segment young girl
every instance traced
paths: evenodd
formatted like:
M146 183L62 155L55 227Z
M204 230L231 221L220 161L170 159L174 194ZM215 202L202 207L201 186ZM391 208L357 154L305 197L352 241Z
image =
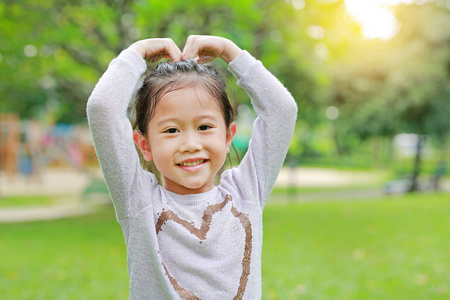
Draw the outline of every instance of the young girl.
M114 59L90 96L87 107L87 114L98 158L115 207L117 218L123 230L127 249L131 299L261 299L262 210L269 196L285 157L295 125L297 106L290 94L275 77L268 72L259 61L227 39L209 36L189 36L182 53L171 39L150 39L136 42ZM238 167L223 172L218 186L213 186L214 178L224 164L236 131L232 109L227 96L223 80L213 68L202 64L218 57L229 63L229 70L238 78L237 84L246 90L258 115L248 150ZM145 160L154 162L163 179L163 186L159 185L155 175L141 168L139 157L134 146L133 139ZM134 131L127 117L127 106L136 97L136 122L138 130ZM141 81L147 67L145 59L155 61L163 57L168 58L173 62L160 64Z

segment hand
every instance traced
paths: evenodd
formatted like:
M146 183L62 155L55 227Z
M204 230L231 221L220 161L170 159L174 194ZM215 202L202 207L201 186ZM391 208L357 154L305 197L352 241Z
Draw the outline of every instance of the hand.
M231 41L227 39L220 37L212 36L192 35L188 37L188 38L182 54L182 59L195 59L199 63L204 63L212 61L218 57L222 58L227 64L234 60L242 51L242 50Z
M144 58L152 62L156 62L163 58L168 59L172 61L177 61L181 60L181 52L177 45L173 41L172 39L166 38L156 38L150 39L141 40L132 44L129 48L134 50L138 53Z

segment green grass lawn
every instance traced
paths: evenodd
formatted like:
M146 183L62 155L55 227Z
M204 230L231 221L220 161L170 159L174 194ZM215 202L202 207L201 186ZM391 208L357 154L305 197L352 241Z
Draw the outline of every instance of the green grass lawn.
M450 196L443 194L423 194L404 197L390 197L379 200L276 204L267 206L264 213L263 282L263 299L450 299ZM0 299L124 299L128 298L128 279L126 265L126 252L121 230L115 219L113 208L109 207L94 215L56 221L0 225Z
M126 251L120 227L115 218L112 207L104 210L94 215L55 221L41 222L34 222L19 224L0 224L0 299L128 299L128 277L126 263Z
M371 201L329 202L277 205L266 207L264 218L263 287L264 299L450 299L450 195L439 195L423 194L399 198L395 197Z
M57 201L55 197L47 196L38 196L32 195L34 196L14 196L0 197L0 208L7 207L15 207L28 206L32 206L37 205L35 206L46 205L51 205L57 203Z

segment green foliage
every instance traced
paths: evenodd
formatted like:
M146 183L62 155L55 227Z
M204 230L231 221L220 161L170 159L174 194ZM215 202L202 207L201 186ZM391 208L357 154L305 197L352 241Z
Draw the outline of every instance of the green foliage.
M270 31L277 21L271 17L270 11L278 6L274 3L255 1L231 1L226 4L220 1L117 1L32 1L24 0L1 5L0 50L2 57L1 64L5 67L0 74L1 111L16 112L25 118L43 116L53 109L57 122L72 122L83 121L86 101L92 88L111 60L121 51L137 39L152 37L171 37L181 48L189 34L207 34L220 35L231 39L263 60L265 54L270 57L279 50L269 37ZM278 53L274 60L279 61L282 53ZM249 101L241 96L240 102ZM47 105L52 102L51 109ZM283 9L289 6L284 4Z

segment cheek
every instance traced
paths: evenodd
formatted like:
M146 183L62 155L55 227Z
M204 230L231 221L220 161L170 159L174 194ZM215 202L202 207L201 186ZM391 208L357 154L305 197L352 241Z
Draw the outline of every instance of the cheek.
M169 155L168 151L161 151L157 153L156 153L153 158L153 161L157 169L162 173L164 173L164 171L168 166L172 164L172 155Z
M217 155L219 156L225 161L227 153L229 153L229 147L227 147L226 141L222 138L219 139L218 138L214 144L214 150L216 154Z
M168 141L158 139L156 138L152 138L154 139L150 139L150 145L155 165L159 163L160 165L167 161L168 158L173 156L171 143L166 142Z

